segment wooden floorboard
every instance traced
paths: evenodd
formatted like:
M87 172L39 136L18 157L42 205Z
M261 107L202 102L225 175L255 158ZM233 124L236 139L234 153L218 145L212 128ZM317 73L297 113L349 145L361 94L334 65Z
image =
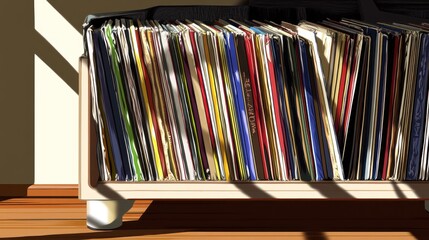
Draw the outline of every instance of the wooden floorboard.
M138 200L124 217L124 222L121 228L111 231L96 231L86 228L86 203L75 198L34 198L6 198L0 199L0 238L15 239L103 239L107 238L124 239L282 239L417 239L429 239L429 214L424 209L424 201L317 201L303 200L297 201L152 201Z
M58 196L65 197L78 197L78 184L0 184L0 197L54 197Z

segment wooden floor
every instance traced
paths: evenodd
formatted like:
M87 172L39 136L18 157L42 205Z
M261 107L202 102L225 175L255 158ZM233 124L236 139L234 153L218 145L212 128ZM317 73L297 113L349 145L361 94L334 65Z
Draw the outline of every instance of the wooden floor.
M75 198L12 198L8 199L0 199L0 238L17 239L102 239L107 238L132 239L283 239L340 239L429 239L429 214L424 209L424 201L310 201L306 200L296 201L142 201L136 201L132 209L125 215L123 226L117 230L109 231L96 231L88 229L85 222L85 203Z

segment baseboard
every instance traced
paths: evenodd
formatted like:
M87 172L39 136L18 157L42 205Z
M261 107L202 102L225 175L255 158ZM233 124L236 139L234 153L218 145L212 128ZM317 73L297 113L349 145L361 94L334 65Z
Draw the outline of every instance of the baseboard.
M78 197L78 184L0 184L0 197Z

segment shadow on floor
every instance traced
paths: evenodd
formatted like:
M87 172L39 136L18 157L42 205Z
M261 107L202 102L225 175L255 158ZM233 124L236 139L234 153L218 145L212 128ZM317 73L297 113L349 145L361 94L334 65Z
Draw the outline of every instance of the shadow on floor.
M165 200L153 202L139 220L125 222L119 229L107 231L95 231L88 233L64 234L16 238L12 239L75 239L119 237L127 237L187 232L303 232L306 239L328 239L324 232L408 232L418 239L423 239L429 235L429 216L424 209L424 201L369 201L365 200L353 201L317 201L313 200L259 201L228 201L188 200L176 201Z

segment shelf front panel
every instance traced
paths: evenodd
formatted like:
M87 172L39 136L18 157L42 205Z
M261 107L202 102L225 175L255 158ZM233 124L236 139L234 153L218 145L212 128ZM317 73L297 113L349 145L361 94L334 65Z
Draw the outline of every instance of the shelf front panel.
M429 182L417 182L365 181L329 182L299 182L294 182L144 182L140 183L130 182L115 182L99 183L88 191L82 191L81 198L87 200L94 199L350 199L429 199Z

